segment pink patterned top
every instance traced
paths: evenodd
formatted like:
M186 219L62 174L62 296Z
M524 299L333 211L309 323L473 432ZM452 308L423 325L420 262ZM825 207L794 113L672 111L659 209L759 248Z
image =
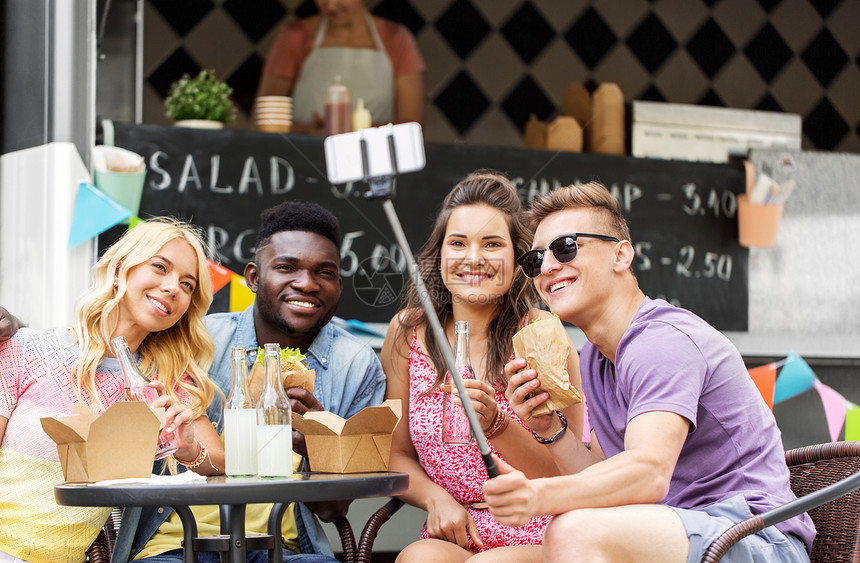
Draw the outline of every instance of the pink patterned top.
M409 432L420 462L426 473L433 481L444 488L460 503L479 502L483 500L482 485L489 477L476 444L445 446L441 440L442 403L443 395L441 389L422 397L423 392L430 388L438 375L418 345L417 331L413 330L408 363L410 382L409 411ZM468 508L484 543L483 549L478 550L469 539L471 551L478 552L497 547L516 545L540 544L545 529L552 516L533 517L524 527L516 528L497 523L486 508L479 510ZM503 393L497 390L496 399L498 406L506 412L513 422L523 424L513 411ZM421 536L424 540L429 537L425 523ZM493 454L499 455L491 443L490 448Z

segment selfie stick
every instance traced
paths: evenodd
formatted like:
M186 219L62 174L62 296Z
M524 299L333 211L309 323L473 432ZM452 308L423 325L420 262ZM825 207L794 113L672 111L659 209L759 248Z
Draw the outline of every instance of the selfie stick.
M469 398L453 354L420 274L417 263L413 255L391 200L394 190L394 182L398 173L397 156L393 133L387 136L392 174L373 177L369 177L367 141L363 138L360 139L360 145L363 170L363 180L368 182L370 191L365 194L366 199L382 200L382 206L399 246L407 261L407 265L433 334L438 343L446 364L461 398ZM460 400L490 478L498 476L499 472L490 452L489 446L470 400Z

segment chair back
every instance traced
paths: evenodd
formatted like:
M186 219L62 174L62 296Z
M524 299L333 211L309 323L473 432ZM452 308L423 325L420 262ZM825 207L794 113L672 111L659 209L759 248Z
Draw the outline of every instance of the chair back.
M826 562L837 562L860 563L860 488L837 499L808 511L817 531L810 558L813 563ZM786 461L790 471L791 487L797 498L809 494L860 471L860 441L828 443L794 449L786 452Z

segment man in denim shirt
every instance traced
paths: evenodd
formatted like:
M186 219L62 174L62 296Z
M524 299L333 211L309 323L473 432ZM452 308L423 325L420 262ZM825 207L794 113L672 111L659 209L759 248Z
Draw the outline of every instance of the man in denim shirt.
M258 347L275 341L282 347L299 348L316 374L314 394L297 388L286 389L293 411L302 414L310 410L327 410L347 419L367 406L381 404L385 391L385 376L376 354L370 347L331 323L342 290L339 250L341 236L337 218L316 203L286 202L264 211L258 233L254 261L245 266L244 275L249 288L256 293L255 303L243 312L209 314L204 321L216 348L210 376L226 395L230 392L232 364L231 350L235 345L248 349L249 363L254 361ZM166 506L125 509L114 553L120 557L127 552L132 558L143 549L148 561L181 561L181 550L175 549L160 553L148 542L165 531L160 529L173 510ZM331 521L346 514L350 501L297 504L295 512L299 555L285 548L284 561L336 561L322 527L314 515L325 521ZM222 429L222 403L217 398L207 412L220 433ZM294 430L294 451L306 457L304 437ZM266 556L266 552L250 552L249 561Z

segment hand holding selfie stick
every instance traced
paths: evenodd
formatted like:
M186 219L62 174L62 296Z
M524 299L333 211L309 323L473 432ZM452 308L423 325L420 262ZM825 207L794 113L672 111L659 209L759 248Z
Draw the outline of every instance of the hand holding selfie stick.
M453 354L430 298L392 202L395 178L400 172L398 165L398 138L412 150L406 171L415 171L424 167L423 141L420 126L416 122L394 126L390 125L327 137L325 141L328 178L333 184L351 181L367 181L371 190L364 195L369 199L379 199L403 255L429 323L455 384L471 429L490 478L496 477L499 472L465 387ZM397 136L397 132L404 131L410 134Z

